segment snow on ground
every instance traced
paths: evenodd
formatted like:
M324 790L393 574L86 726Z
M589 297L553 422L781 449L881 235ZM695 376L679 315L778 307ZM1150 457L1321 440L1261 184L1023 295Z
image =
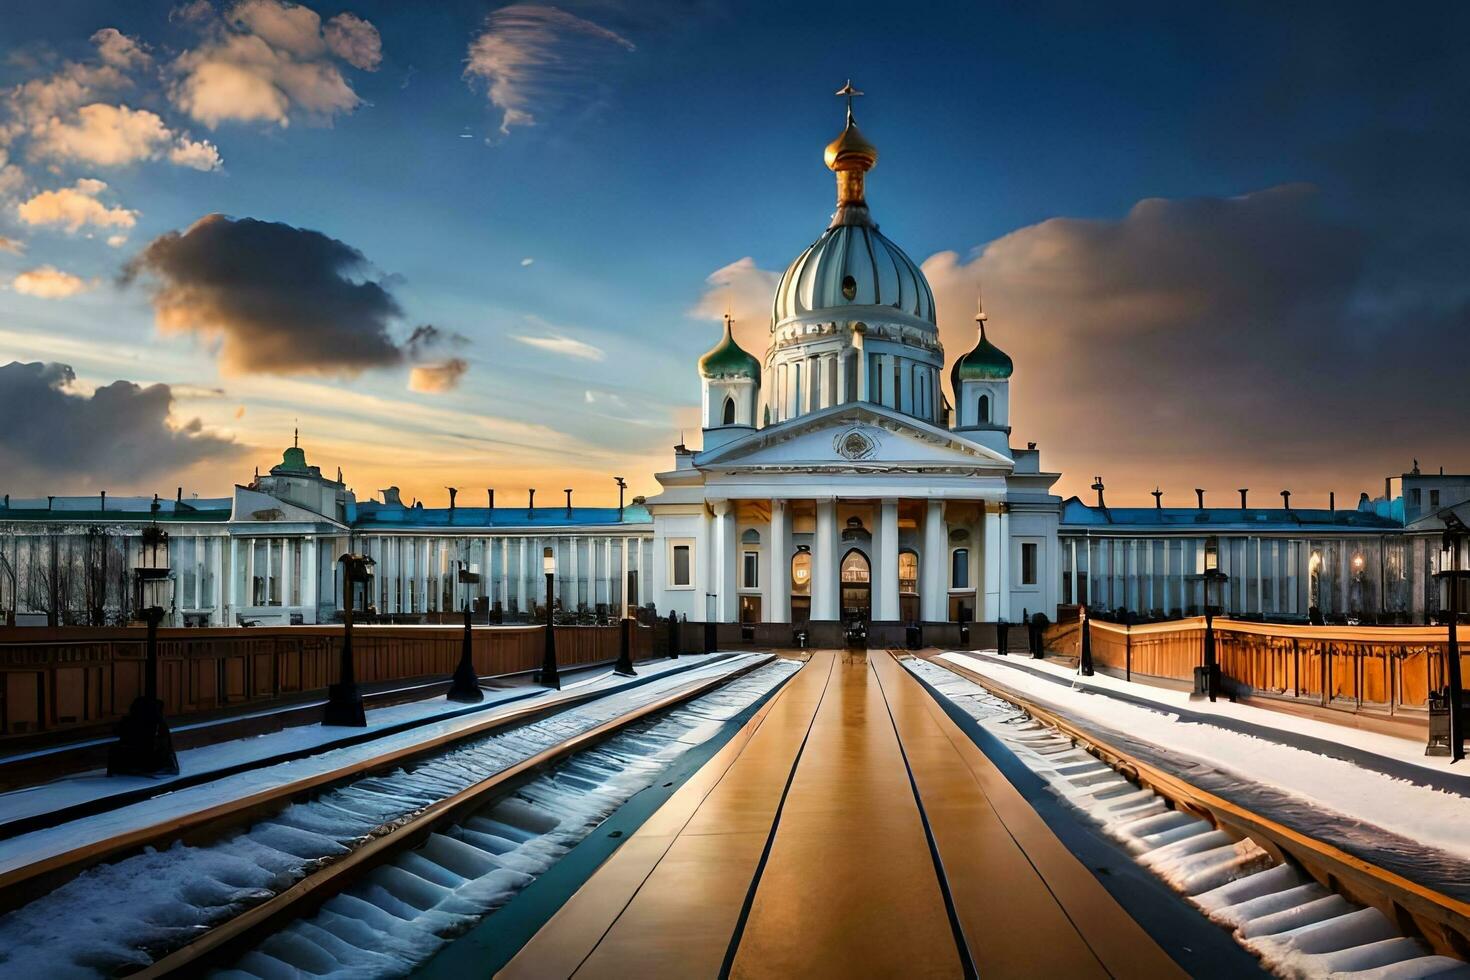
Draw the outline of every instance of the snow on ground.
M1095 822L1146 867L1236 938L1278 976L1304 980L1330 976L1380 980L1430 976L1447 980L1470 979L1470 966L1459 960L1435 954L1421 941L1405 935L1377 909L1358 906L1331 892L1290 864L1275 864L1270 854L1249 839L1237 840L1195 815L1174 809L1153 790L1131 782L1060 733L1045 726L970 680L934 663L910 658L904 665L1005 744L1022 763L1045 780L1053 791Z
M538 688L530 699L513 700L525 690L487 691L486 709L428 723L402 732L170 792L110 811L0 841L0 874L114 836L348 766L434 738L460 731L532 704L551 705L591 691L614 691L645 678L697 669L715 655L695 655L638 666L639 678L624 678L609 671L567 683L560 691ZM199 772L323 744L342 737L343 729L319 725L303 725L264 735L233 740L180 753L181 771ZM92 772L0 795L0 811L9 820L27 813L48 812L93 796L146 786L166 790L166 781L139 777L112 777ZM368 711L369 728L397 721L462 712L465 706L439 697L423 701Z
M1470 798L1403 779L1394 778L1349 762L1278 742L1180 718L1178 711L1187 704L1190 712L1240 718L1284 731L1299 731L1315 725L1314 735L1342 743L1383 746L1387 757L1411 762L1409 741L1225 702L1187 701L1187 694L1131 684L1109 677L1076 678L1077 687L1059 684L1012 665L1013 658L980 652L944 654L940 657L998 682L1043 705L1060 708L1069 715L1191 757L1309 803L1388 830L1409 839L1470 860L1470 839L1463 830L1470 819ZM1119 689L1151 700L1158 708L1133 705L1106 695ZM1024 667L1036 667L1074 679L1068 668L1025 659Z
M153 849L90 869L42 897L0 918L0 975L58 977L109 975L150 964L156 952L176 948L215 923L275 894L307 874L321 862L347 852L380 829L559 743L659 698L687 682L727 674L770 657L763 654L743 654L681 674L671 673L631 690L619 691L524 726L472 738L405 769L362 777L292 804L247 828L208 843ZM515 883L501 876L487 883L487 900ZM379 884L395 876L391 866L372 879Z

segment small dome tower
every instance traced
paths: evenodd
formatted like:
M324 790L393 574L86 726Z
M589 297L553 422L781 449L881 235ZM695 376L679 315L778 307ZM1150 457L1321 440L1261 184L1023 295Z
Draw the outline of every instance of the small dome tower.
M761 381L761 366L758 360L740 347L733 338L731 316L725 315L723 336L718 344L699 359L703 400L704 449L708 450L746 433L756 426L756 409Z
M979 336L977 345L957 361L950 374L955 398L955 430L964 432L977 442L1003 453L1009 453L1009 380L1013 372L1013 360L987 339L986 332L987 315L981 307L976 317Z

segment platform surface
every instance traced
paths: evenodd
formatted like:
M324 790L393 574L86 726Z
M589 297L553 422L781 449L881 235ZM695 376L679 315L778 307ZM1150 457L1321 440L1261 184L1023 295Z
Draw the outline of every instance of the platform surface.
M1177 977L1186 975L1060 842L1027 802L908 672L887 652L817 651L780 693L616 851L500 973L500 977L933 976Z

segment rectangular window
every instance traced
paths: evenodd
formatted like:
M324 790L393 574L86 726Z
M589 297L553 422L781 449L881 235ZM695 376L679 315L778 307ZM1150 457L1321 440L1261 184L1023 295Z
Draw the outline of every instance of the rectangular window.
M1418 488L1414 488L1410 490L1410 500L1413 506L1418 507L1421 503L1421 490Z
M692 586L690 545L674 545L672 549L672 585L677 586Z
M1430 507L1433 508L1438 509L1440 505L1440 491L1436 489L1432 489L1430 492Z
M759 577L758 573L759 561L759 553L754 551L745 551L742 556L742 588L749 589L759 589Z
M952 553L952 563L951 588L957 590L969 589L969 552L967 548L956 548Z
M1037 585L1037 560L1038 546L1034 543L1021 543L1021 585Z

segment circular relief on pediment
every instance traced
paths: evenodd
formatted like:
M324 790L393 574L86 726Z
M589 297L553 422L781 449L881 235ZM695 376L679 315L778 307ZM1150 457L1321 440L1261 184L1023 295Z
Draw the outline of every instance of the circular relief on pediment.
M839 432L834 438L834 448L837 454L848 460L857 461L869 459L877 453L878 445L875 435L862 428L854 427Z

